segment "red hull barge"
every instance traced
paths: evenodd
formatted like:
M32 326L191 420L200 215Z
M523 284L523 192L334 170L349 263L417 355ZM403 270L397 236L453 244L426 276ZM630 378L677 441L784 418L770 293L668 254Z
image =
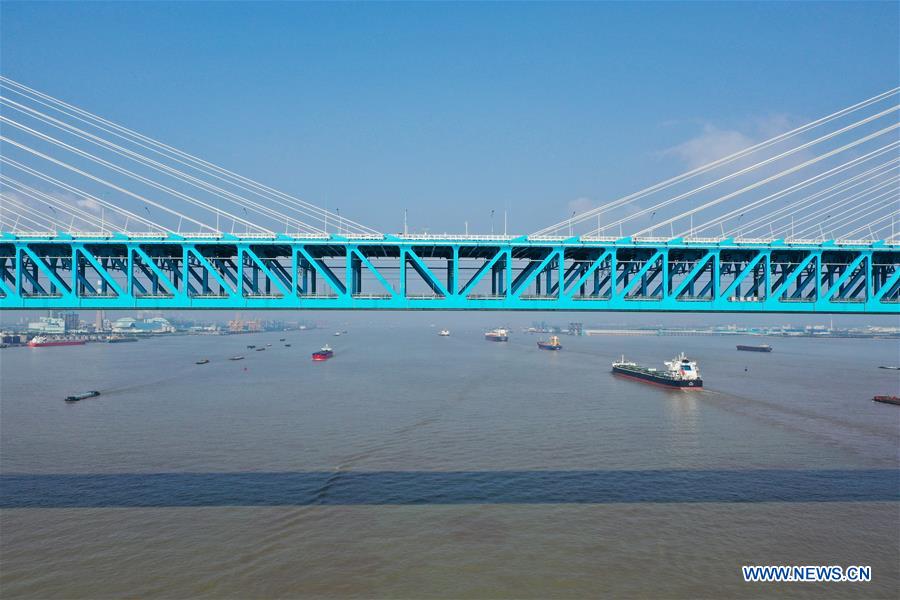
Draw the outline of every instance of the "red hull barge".
M326 345L320 351L312 352L312 361L324 361L332 358L334 354L332 349Z
M85 345L85 340L65 339L54 339L41 336L37 336L28 342L28 347L43 347L66 346L76 346Z

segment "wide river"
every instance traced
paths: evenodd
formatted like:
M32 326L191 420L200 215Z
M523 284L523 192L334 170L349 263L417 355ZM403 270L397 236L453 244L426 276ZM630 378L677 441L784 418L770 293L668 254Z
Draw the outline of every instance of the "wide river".
M735 351L741 337L562 337L562 352L538 351L535 336L514 331L509 343L487 343L476 326L457 328L445 339L431 327L356 326L339 338L330 330L209 337L170 337L133 343L0 351L0 596L7 598L268 598L273 597L534 598L843 597L896 598L900 583L900 407L871 402L873 394L900 394L898 372L876 367L900 363L897 340L757 339L776 348L769 354ZM700 363L705 391L673 391L611 375L610 362L620 356L657 366L682 350ZM872 583L744 584L741 565L871 565ZM327 342L336 349L333 360L314 364L309 354ZM62 402L71 393L97 389L103 395L74 404Z

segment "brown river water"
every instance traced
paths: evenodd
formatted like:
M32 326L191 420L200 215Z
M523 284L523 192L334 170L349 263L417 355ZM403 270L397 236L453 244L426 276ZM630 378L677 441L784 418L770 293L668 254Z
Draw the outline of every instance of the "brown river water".
M873 394L900 394L900 374L876 366L900 363L897 340L764 339L776 348L771 354L736 352L740 337L562 337L562 352L539 352L533 335L513 332L509 344L485 342L474 326L441 339L434 328L371 326L334 338L330 330L209 337L172 337L124 344L0 350L0 597L11 598L283 598L316 597L405 598L640 598L803 597L896 598L900 583L900 407L872 403ZM697 392L672 391L612 376L609 363L620 356L657 367L681 350L699 362L707 389ZM871 583L743 583L740 567L759 564L872 566ZM309 354L327 342L335 348L335 359L315 364ZM66 394L96 389L103 395L74 404L63 403ZM245 348L272 343L264 353Z

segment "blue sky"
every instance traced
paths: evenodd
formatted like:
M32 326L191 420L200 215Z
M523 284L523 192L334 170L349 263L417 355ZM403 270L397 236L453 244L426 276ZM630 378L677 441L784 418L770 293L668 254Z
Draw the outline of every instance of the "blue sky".
M898 3L358 4L242 3L1 3L0 68L5 75L237 171L384 231L398 231L407 207L411 228L434 231L489 230L489 211L509 209L510 230L529 232L603 200L609 200L681 171L703 159L768 136L788 124L813 119L899 84Z

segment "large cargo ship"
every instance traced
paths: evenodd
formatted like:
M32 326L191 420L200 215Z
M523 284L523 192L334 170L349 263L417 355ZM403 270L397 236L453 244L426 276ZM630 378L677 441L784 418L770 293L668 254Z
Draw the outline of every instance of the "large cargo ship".
M486 332L484 336L487 341L502 342L508 342L508 330L501 328L499 329L495 329L491 331Z
M661 371L654 368L640 366L633 362L626 361L623 356L621 360L612 363L612 370L615 374L667 387L685 389L695 389L702 388L703 384L697 363L689 359L682 353L672 360L664 362L666 369Z
M554 351L560 350L562 346L560 342L559 337L554 335L555 336L551 336L549 340L541 340L537 342L538 349Z
M765 352L772 352L773 348L769 345L749 345L737 344L737 350L742 351Z
M27 345L30 347L41 347L64 346L85 345L85 340L69 338L52 338L45 336L36 336L29 341Z

